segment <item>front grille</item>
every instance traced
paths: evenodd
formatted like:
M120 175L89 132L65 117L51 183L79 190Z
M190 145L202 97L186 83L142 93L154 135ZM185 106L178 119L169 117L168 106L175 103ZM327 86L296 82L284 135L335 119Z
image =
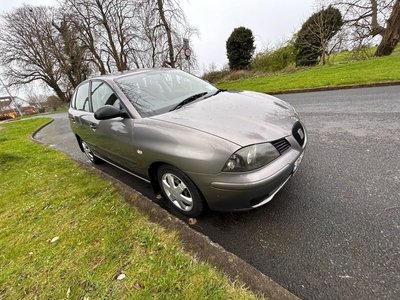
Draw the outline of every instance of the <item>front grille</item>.
M293 127L292 129L292 133L294 137L299 144L300 146L304 146L303 145L305 141L305 133L303 128L300 122L296 122Z
M286 151L291 147L290 143L284 138L282 138L282 139L271 142L272 145L277 149L280 154L282 154Z

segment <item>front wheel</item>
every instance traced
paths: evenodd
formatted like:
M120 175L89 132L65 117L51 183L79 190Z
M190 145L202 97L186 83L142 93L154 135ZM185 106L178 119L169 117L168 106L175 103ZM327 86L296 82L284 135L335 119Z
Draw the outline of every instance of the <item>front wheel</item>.
M206 205L202 195L194 183L190 179L188 176L178 169L172 166L166 165L162 165L158 170L158 179L163 195L167 199L182 213L190 217L197 217L203 213L206 209Z
M96 164L98 164L102 162L101 159L100 159L94 155L92 151L88 145L84 140L80 139L81 146L88 159L93 163Z

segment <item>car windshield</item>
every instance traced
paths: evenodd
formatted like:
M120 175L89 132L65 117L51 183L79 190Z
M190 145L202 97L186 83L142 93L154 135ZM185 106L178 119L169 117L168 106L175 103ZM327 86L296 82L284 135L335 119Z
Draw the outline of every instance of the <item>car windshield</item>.
M192 101L184 101L188 99L193 100L204 99L207 94L214 94L219 90L209 83L189 74L179 70L172 69L170 70L154 70L135 74L131 74L115 79L115 81L142 117L147 117L161 114L180 107L187 104ZM193 96L201 94L201 97L193 97Z

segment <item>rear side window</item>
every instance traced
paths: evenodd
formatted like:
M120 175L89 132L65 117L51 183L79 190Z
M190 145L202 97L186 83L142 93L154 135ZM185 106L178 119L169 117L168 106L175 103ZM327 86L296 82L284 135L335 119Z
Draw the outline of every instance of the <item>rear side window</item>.
M92 83L91 96L92 101L93 109L94 112L100 108L101 106L108 105L112 105L118 108L120 108L120 102L118 98L113 91L105 82L99 81L93 81Z
M77 110L90 111L89 98L89 83L86 83L78 87L78 90L76 91L75 102L75 107Z

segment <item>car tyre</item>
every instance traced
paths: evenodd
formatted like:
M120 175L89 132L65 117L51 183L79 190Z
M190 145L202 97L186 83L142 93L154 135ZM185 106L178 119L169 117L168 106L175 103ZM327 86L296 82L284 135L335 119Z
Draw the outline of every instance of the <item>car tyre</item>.
M100 164L102 162L100 158L96 157L89 146L84 140L80 139L80 143L83 151L86 155L89 160L93 163L96 164Z
M204 213L206 209L205 201L200 191L187 175L175 167L168 165L162 165L158 170L157 175L161 190L164 198L170 201L178 211L187 216L192 217L197 217Z

